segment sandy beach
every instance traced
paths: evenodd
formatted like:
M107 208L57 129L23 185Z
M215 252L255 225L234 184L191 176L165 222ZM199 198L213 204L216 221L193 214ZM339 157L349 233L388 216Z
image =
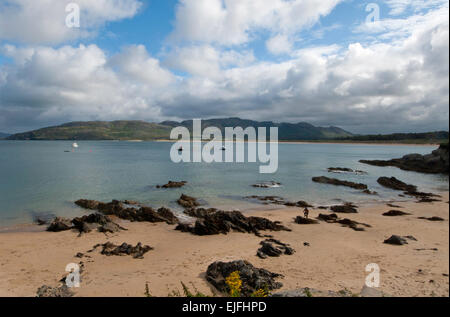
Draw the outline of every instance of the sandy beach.
M337 224L300 225L293 222L295 216L304 215L300 208L287 208L267 211L254 211L253 215L280 221L293 232L262 232L292 246L297 251L294 255L262 260L255 255L262 239L252 234L233 233L213 236L196 236L174 230L175 226L162 223L133 223L115 220L129 230L107 235L96 231L79 237L77 232L69 231L57 233L45 232L45 227L29 226L20 232L0 232L0 296L36 296L37 289L43 285L56 286L65 273L66 264L83 262L84 266L80 288L75 289L75 296L144 296L146 282L152 296L167 296L174 290L181 290L180 281L208 295L213 295L213 290L204 277L208 265L215 261L247 260L255 266L284 275L282 291L306 287L333 291L348 290L357 295L364 285L366 276L365 267L370 263L377 263L381 270L381 291L392 296L449 296L449 220L448 192L442 194L442 202L429 203L403 202L401 210L412 214L400 217L386 217L381 214L393 209L385 204L360 206L358 214L340 215L373 226L362 233ZM104 256L97 250L80 259L75 256L78 252L85 253L95 245L108 241L116 244L141 242L155 248L139 260L128 256ZM403 246L386 245L382 242L393 234L404 236L413 235L417 240ZM444 218L445 222L433 222L417 218L434 216ZM327 211L313 209L310 214L312 218ZM304 246L304 242L308 242L311 246Z

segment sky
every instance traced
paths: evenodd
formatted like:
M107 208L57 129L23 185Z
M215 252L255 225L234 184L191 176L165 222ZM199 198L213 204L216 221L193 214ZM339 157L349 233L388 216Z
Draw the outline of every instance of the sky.
M10 133L21 132L72 121L113 120L141 120L155 122L201 118L237 117L278 122L306 122L320 126L338 126L354 133L426 132L449 129L449 1L441 0L140 0L0 0L0 131ZM79 25L74 25L74 8L80 8Z

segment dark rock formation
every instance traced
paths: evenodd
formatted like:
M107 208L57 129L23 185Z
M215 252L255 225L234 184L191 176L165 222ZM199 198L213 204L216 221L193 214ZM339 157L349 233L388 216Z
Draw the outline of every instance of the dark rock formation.
M248 297L257 290L264 289L273 290L281 288L282 284L274 280L277 278L282 277L282 275L270 272L261 268L256 268L249 262L240 260L226 263L222 262L215 262L210 265L209 266L206 273L206 280L221 292L229 294L229 290L225 279L230 276L231 273L238 271L242 282L241 292L243 297Z
M296 204L297 207L304 208L313 208L313 206L308 203L304 201L298 201Z
M187 208L192 208L196 207L200 205L196 198L183 194L182 194L178 201L177 201L180 206Z
M71 220L66 218L56 217L50 224L47 229L47 231L52 232L58 232L65 231L69 230L73 228L72 222Z
M251 196L245 197L246 199L250 199L259 201L265 204L273 204L282 205L286 204L286 201L284 199L284 198L276 196L258 196L255 195Z
M167 184L163 185L158 185L155 187L160 188L168 189L171 188L180 188L186 185L188 183L185 181L178 182L176 181L169 181Z
M403 207L398 205L392 204L388 203L390 204L387 204L388 207L395 208L405 208Z
M330 223L334 223L338 220L338 216L335 214L329 214L331 215L323 214L318 214L320 215L316 218L322 221L324 221Z
M102 247L101 254L108 256L116 256L129 255L136 259L142 259L144 254L154 249L147 245L143 246L140 242L135 246L130 245L126 243L121 244L123 245L117 246L110 242L106 242L108 243L95 245L94 248L95 249L98 247Z
M345 227L348 227L356 231L366 231L363 227L370 228L371 226L367 224L363 223L360 223L346 218L344 219L339 219L339 217L335 214L325 215L327 214L321 214L316 218L319 220L324 221L328 223L336 223L340 224Z
M265 259L268 257L278 257L283 254L290 255L294 254L295 250L288 245L274 239L268 239L266 240L261 242L261 247L257 252L257 256L261 258L261 259Z
M392 236L384 241L385 244L398 245L403 245L408 244L407 239L415 241L418 241L413 236L409 236L403 237L396 235L392 235Z
M117 224L113 222L110 218L102 214L96 213L90 215L72 219L73 227L81 233L88 233L93 230L97 230L100 232L109 233L113 233L117 232L121 230L126 230Z
M252 233L259 235L259 231L265 230L278 231L284 230L287 231L291 231L278 222L273 222L267 219L258 217L245 217L240 211L224 211L213 209L198 209L194 210L190 209L185 212L192 217L198 218L194 225L184 224L178 225L176 229L183 232L189 232L193 234L203 236L207 235L226 234L233 230L234 231L245 233Z
M391 210L385 213L383 213L383 216L393 217L397 216L401 216L410 215L410 213L402 212L404 211L395 210Z
M323 176L319 177L313 177L312 180L317 183L328 184L338 186L344 186L360 190L366 190L368 189L367 185L359 183L356 183L348 181L343 181L338 179L330 178Z
M407 184L401 181L394 177L389 178L387 177L380 177L377 181L379 184L383 186L391 189L396 190L407 192L414 192L418 191L416 186Z
M296 222L294 223L301 224L318 224L319 222L313 219L306 218L301 216L297 216L299 217L296 217L294 221Z
M424 217L419 217L418 219L431 221L436 222L440 222L444 221L444 219L439 217L428 217L430 218Z
M57 287L52 287L45 285L41 286L37 291L37 297L70 297L74 296L74 294L64 283L64 285Z
M428 155L414 154L407 155L402 158L389 160L389 161L376 160L372 161L368 160L362 160L359 162L366 164L384 167L388 166L392 166L397 167L403 170L412 171L435 174L440 173L449 174L449 147L448 143L440 146L439 148Z
M328 167L328 172L333 173L346 173L363 174L367 174L367 172L359 170L354 170L349 168L331 167L329 169Z
M120 218L134 222L149 222L154 223L161 222L165 222L169 224L173 224L178 222L176 217L168 208L160 208L157 213L152 207L141 206L141 205L137 203L132 204L128 201L123 202L115 200L109 203L104 203L96 201L86 200L80 200L75 202L78 206L93 210L97 210L103 214L116 216ZM129 205L134 205L130 207Z
M272 181L270 182L266 182L254 184L253 183L252 187L259 188L272 188L281 186L281 183Z
M333 212L338 213L345 213L349 214L354 213L358 213L357 206L351 203L345 203L344 205L340 205L332 206L331 209Z

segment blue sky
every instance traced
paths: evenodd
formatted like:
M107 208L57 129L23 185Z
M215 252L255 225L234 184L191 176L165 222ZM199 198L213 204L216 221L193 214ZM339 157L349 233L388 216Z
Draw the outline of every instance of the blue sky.
M85 0L73 1L81 7L80 28L69 29L65 24L65 5L71 1L51 0L44 3L22 0L4 0L0 5L0 131L14 132L76 120L105 120L128 119L155 121L235 116L264 120L299 122L306 121L316 125L339 126L358 133L406 132L448 129L448 0L371 0L367 1L335 0L107 0L100 2ZM367 4L376 4L381 12L378 24L366 24Z

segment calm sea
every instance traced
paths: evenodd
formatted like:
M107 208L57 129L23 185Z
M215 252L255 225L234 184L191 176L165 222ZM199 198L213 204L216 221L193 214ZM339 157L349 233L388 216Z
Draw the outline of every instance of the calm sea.
M364 202L377 200L400 199L397 193L380 187L376 181L379 176L394 176L406 182L418 185L421 191L438 191L449 190L448 176L419 174L392 168L379 168L357 163L361 159L389 159L412 153L430 153L436 146L337 145L333 144L279 144L279 168L277 173L268 175L259 174L259 164L247 163L198 163L173 163L168 156L172 143L154 142L119 142L105 141L79 142L79 148L72 152L72 142L46 141L0 141L0 226L31 222L35 215L54 215L72 217L82 215L86 212L74 206L73 201L83 198L105 201L130 199L139 201L154 207L167 206L181 211L175 202L182 192L200 198L206 205L219 208L247 210L261 207L242 198L251 195L277 195L293 201L304 200L313 203L327 205L341 201ZM365 183L373 190L379 192L379 196L369 196L348 188L313 183L310 178L323 175ZM332 174L327 173L327 167L345 167L367 171L368 175ZM181 189L165 190L155 188L159 184L165 184L170 180L188 180L188 185ZM282 182L281 188L261 189L252 188L252 184L266 181Z

